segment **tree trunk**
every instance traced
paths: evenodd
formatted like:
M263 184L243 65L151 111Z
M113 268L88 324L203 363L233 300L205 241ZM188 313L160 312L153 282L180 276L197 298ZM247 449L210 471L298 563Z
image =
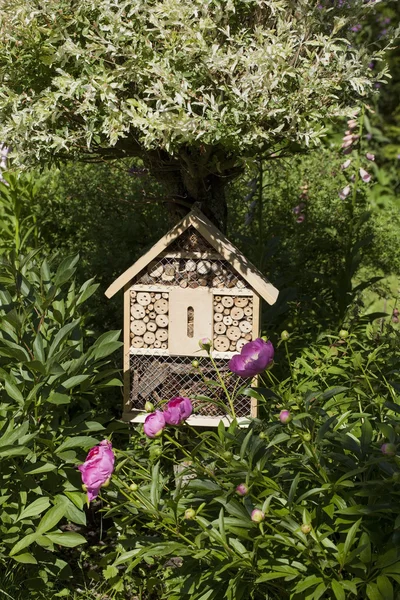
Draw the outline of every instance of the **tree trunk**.
M172 159L168 157L161 160L160 153L151 157L147 155L146 165L149 170L162 185L165 191L165 195L170 199L169 210L173 224L185 216L194 204L223 232L226 232L228 211L225 192L227 184L241 173L243 169L232 168L220 174L206 170L207 164L203 161L189 162L187 155Z

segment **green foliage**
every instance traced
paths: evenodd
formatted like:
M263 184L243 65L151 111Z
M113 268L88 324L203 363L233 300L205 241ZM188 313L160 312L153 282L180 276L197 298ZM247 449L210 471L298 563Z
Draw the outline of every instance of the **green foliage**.
M370 128L370 118L358 119L365 126L356 132L361 135L361 141L350 155L341 155L340 148L343 133L331 134L323 147L306 155L270 161L255 162L247 175L230 188L228 202L231 217L228 234L280 290L277 304L266 309L264 314L265 330L273 340L282 328L294 332L298 340L314 340L319 332L337 332L345 320L351 321L364 312L373 299L380 297L387 299L388 307L395 303L396 293L387 287L390 274L397 278L400 268L398 196L392 186L388 172L379 159L368 161L366 155L371 149L370 142L363 136ZM359 176L360 165L373 176L370 184L364 183ZM339 197L339 192L349 184L351 192L344 200ZM344 171L341 167L349 158L352 162Z
M319 598L368 600L395 598L400 591L400 554L398 544L400 521L399 496L400 464L398 456L384 455L382 448L384 443L400 444L400 354L399 336L390 326L382 333L372 325L361 325L355 333L342 337L326 336L297 356L292 365L293 377L279 381L270 370L265 379L268 386L247 391L259 402L260 418L251 422L249 428L239 428L234 421L227 429L220 423L218 430L202 432L186 425L164 434L162 440L145 440L139 430L135 435L128 450L121 452L114 483L119 493L109 492L110 511L120 540L116 553L110 553L111 566L103 572L112 589L118 589L132 577L137 578L149 567L151 574L142 585L149 590L157 584L158 598L199 600L207 598L315 600ZM291 410L292 420L286 426L280 423L278 416L281 409ZM259 525L251 520L251 513L255 508L262 510L266 517ZM247 484L250 492L242 498L235 491L239 483ZM277 362L285 361L283 349L278 349Z
M376 7L361 0L343 4L341 8L319 9L316 3L305 0L236 0L222 3L217 0L202 2L127 0L123 2L82 0L51 0L41 7L31 0L14 0L2 2L1 14L4 27L0 47L0 71L2 82L0 106L0 140L12 139L21 163L97 155L116 158L144 154L150 163L161 164L164 157L153 151L164 151L186 166L189 177L194 163L206 173L221 173L238 164L238 157L251 155L275 146L317 142L323 132L323 119L348 114L356 96L366 96L372 91L374 82L382 79L385 69L373 74L367 66L370 59L382 59L383 51L369 44L356 47L348 27Z
M69 522L81 526L86 524L84 509L85 497L75 465L83 456L82 451L94 446L105 427L91 417L91 403L101 389L120 384L113 370L107 366L110 354L120 347L119 331L109 331L89 345L81 306L98 288L91 279L78 288L73 279L79 256L66 257L56 266L55 261L42 258L37 250L24 255L3 255L0 262L0 369L1 373L0 406L0 562L5 569L11 560L26 566L33 565L26 585L40 586L50 578L69 576L68 560L55 551L60 547L71 548L87 542L82 535L65 526ZM38 563L42 569L37 573Z

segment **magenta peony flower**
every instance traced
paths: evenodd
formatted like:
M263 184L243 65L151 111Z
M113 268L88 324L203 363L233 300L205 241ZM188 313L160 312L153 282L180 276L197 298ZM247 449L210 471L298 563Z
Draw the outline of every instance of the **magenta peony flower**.
M235 491L239 496L243 496L247 495L249 490L248 489L247 485L243 483L242 483L237 486Z
M254 509L251 514L251 520L254 522L258 523L262 522L265 518L265 514L259 509Z
M274 357L274 347L270 341L266 342L260 338L257 339L244 345L241 351L241 353L232 357L229 363L230 370L237 375L245 378L254 376L263 372L272 361Z
M342 189L339 193L339 197L341 200L345 200L350 193L351 191L351 189L349 185L346 186L346 187Z
M282 424L284 424L288 423L291 419L291 414L289 410L284 410L286 409L282 410L281 411L279 415L279 419Z
M151 438L158 437L162 432L166 424L165 420L164 415L161 411L156 410L155 412L148 415L145 420L143 428L146 435Z
M192 404L189 398L183 397L173 397L168 403L166 407L163 412L165 423L171 425L179 425L191 415L193 409Z
M89 452L84 463L78 466L82 476L83 483L86 487L89 502L97 497L99 490L109 482L114 469L114 465L115 457L113 452L111 442L107 440L103 440L99 445L92 448Z
M367 171L362 168L360 168L359 172L361 177L364 182L369 183L371 180L371 176Z

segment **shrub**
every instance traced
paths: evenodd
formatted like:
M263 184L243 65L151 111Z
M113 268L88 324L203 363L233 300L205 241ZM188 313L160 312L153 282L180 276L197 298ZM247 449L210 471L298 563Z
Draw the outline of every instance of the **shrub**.
M1 377L0 400L0 564L5 571L14 562L25 566L23 578L29 588L42 587L44 583L51 588L55 577L62 578L71 574L66 556L58 551L59 547L72 548L87 541L67 522L82 526L87 522L84 510L85 499L76 465L85 450L98 442L97 436L102 434L104 417L93 420L91 405L101 389L120 384L113 369L108 366L110 354L120 347L119 331L109 331L90 344L85 324L86 316L82 305L98 288L91 279L78 288L73 280L79 256L67 257L55 266L56 261L42 257L38 249L25 255L3 254L0 260L0 367Z
M341 331L340 336L324 336L291 361L292 377L279 382L273 371L267 371L264 384L243 392L256 397L261 415L243 429L234 421L226 429L221 422L217 430L201 431L188 426L166 427L161 439L147 439L139 429L133 434L129 450L121 452L113 489L107 492L109 511L105 514L113 517L119 538L118 550L109 554L110 566L103 572L113 589L135 582L142 593L158 590L158 597L172 600L265 599L315 600L319 598L387 600L400 593L400 553L398 542L400 531L400 463L397 454L400 432L399 335L389 326L383 330L364 322L355 332ZM275 355L278 364L287 359L282 346ZM279 419L282 411L289 411L291 418Z

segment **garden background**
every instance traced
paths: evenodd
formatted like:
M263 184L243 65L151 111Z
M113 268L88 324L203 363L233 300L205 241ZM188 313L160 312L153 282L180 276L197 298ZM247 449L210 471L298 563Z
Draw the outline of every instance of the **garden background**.
M316 599L320 598L386 600L400 598L400 305L400 54L397 46L400 14L398 2L297 1L177 3L173 2L49 1L42 6L23 0L1 3L0 104L3 179L0 186L0 598L172 600ZM275 359L253 391L244 380L241 391L257 398L260 416L248 427L195 431L184 424L153 439L121 422L122 298L105 299L104 292L111 282L160 238L196 201L280 291L278 302L263 311L262 333L275 346ZM88 508L78 469L89 449L105 438L112 440L117 462L111 483ZM256 42L262 31L273 37L276 64L283 64L262 105L254 64L234 57L261 51ZM186 119L185 70L203 62L210 51L206 71L199 70L193 102L203 137L196 138ZM127 17L137 28L136 61L143 61L139 77L125 86L127 57L133 35ZM207 95L209 77L224 84L222 100ZM215 32L207 17L220 27L208 46L195 27ZM178 29L196 7L195 24L189 33ZM159 82L157 102L147 114L144 107ZM176 159L186 165L188 175L179 179ZM151 23L143 40L141 14ZM250 519L255 508L264 514L260 523ZM291 413L287 423L278 419L282 409ZM142 135L127 136L126 122ZM173 53L182 44L189 60ZM300 39L309 41L294 60ZM254 33L251 43L246 42L243 28ZM224 34L226 55L217 50ZM177 478L176 464L186 469ZM163 53L162 65L153 62Z

